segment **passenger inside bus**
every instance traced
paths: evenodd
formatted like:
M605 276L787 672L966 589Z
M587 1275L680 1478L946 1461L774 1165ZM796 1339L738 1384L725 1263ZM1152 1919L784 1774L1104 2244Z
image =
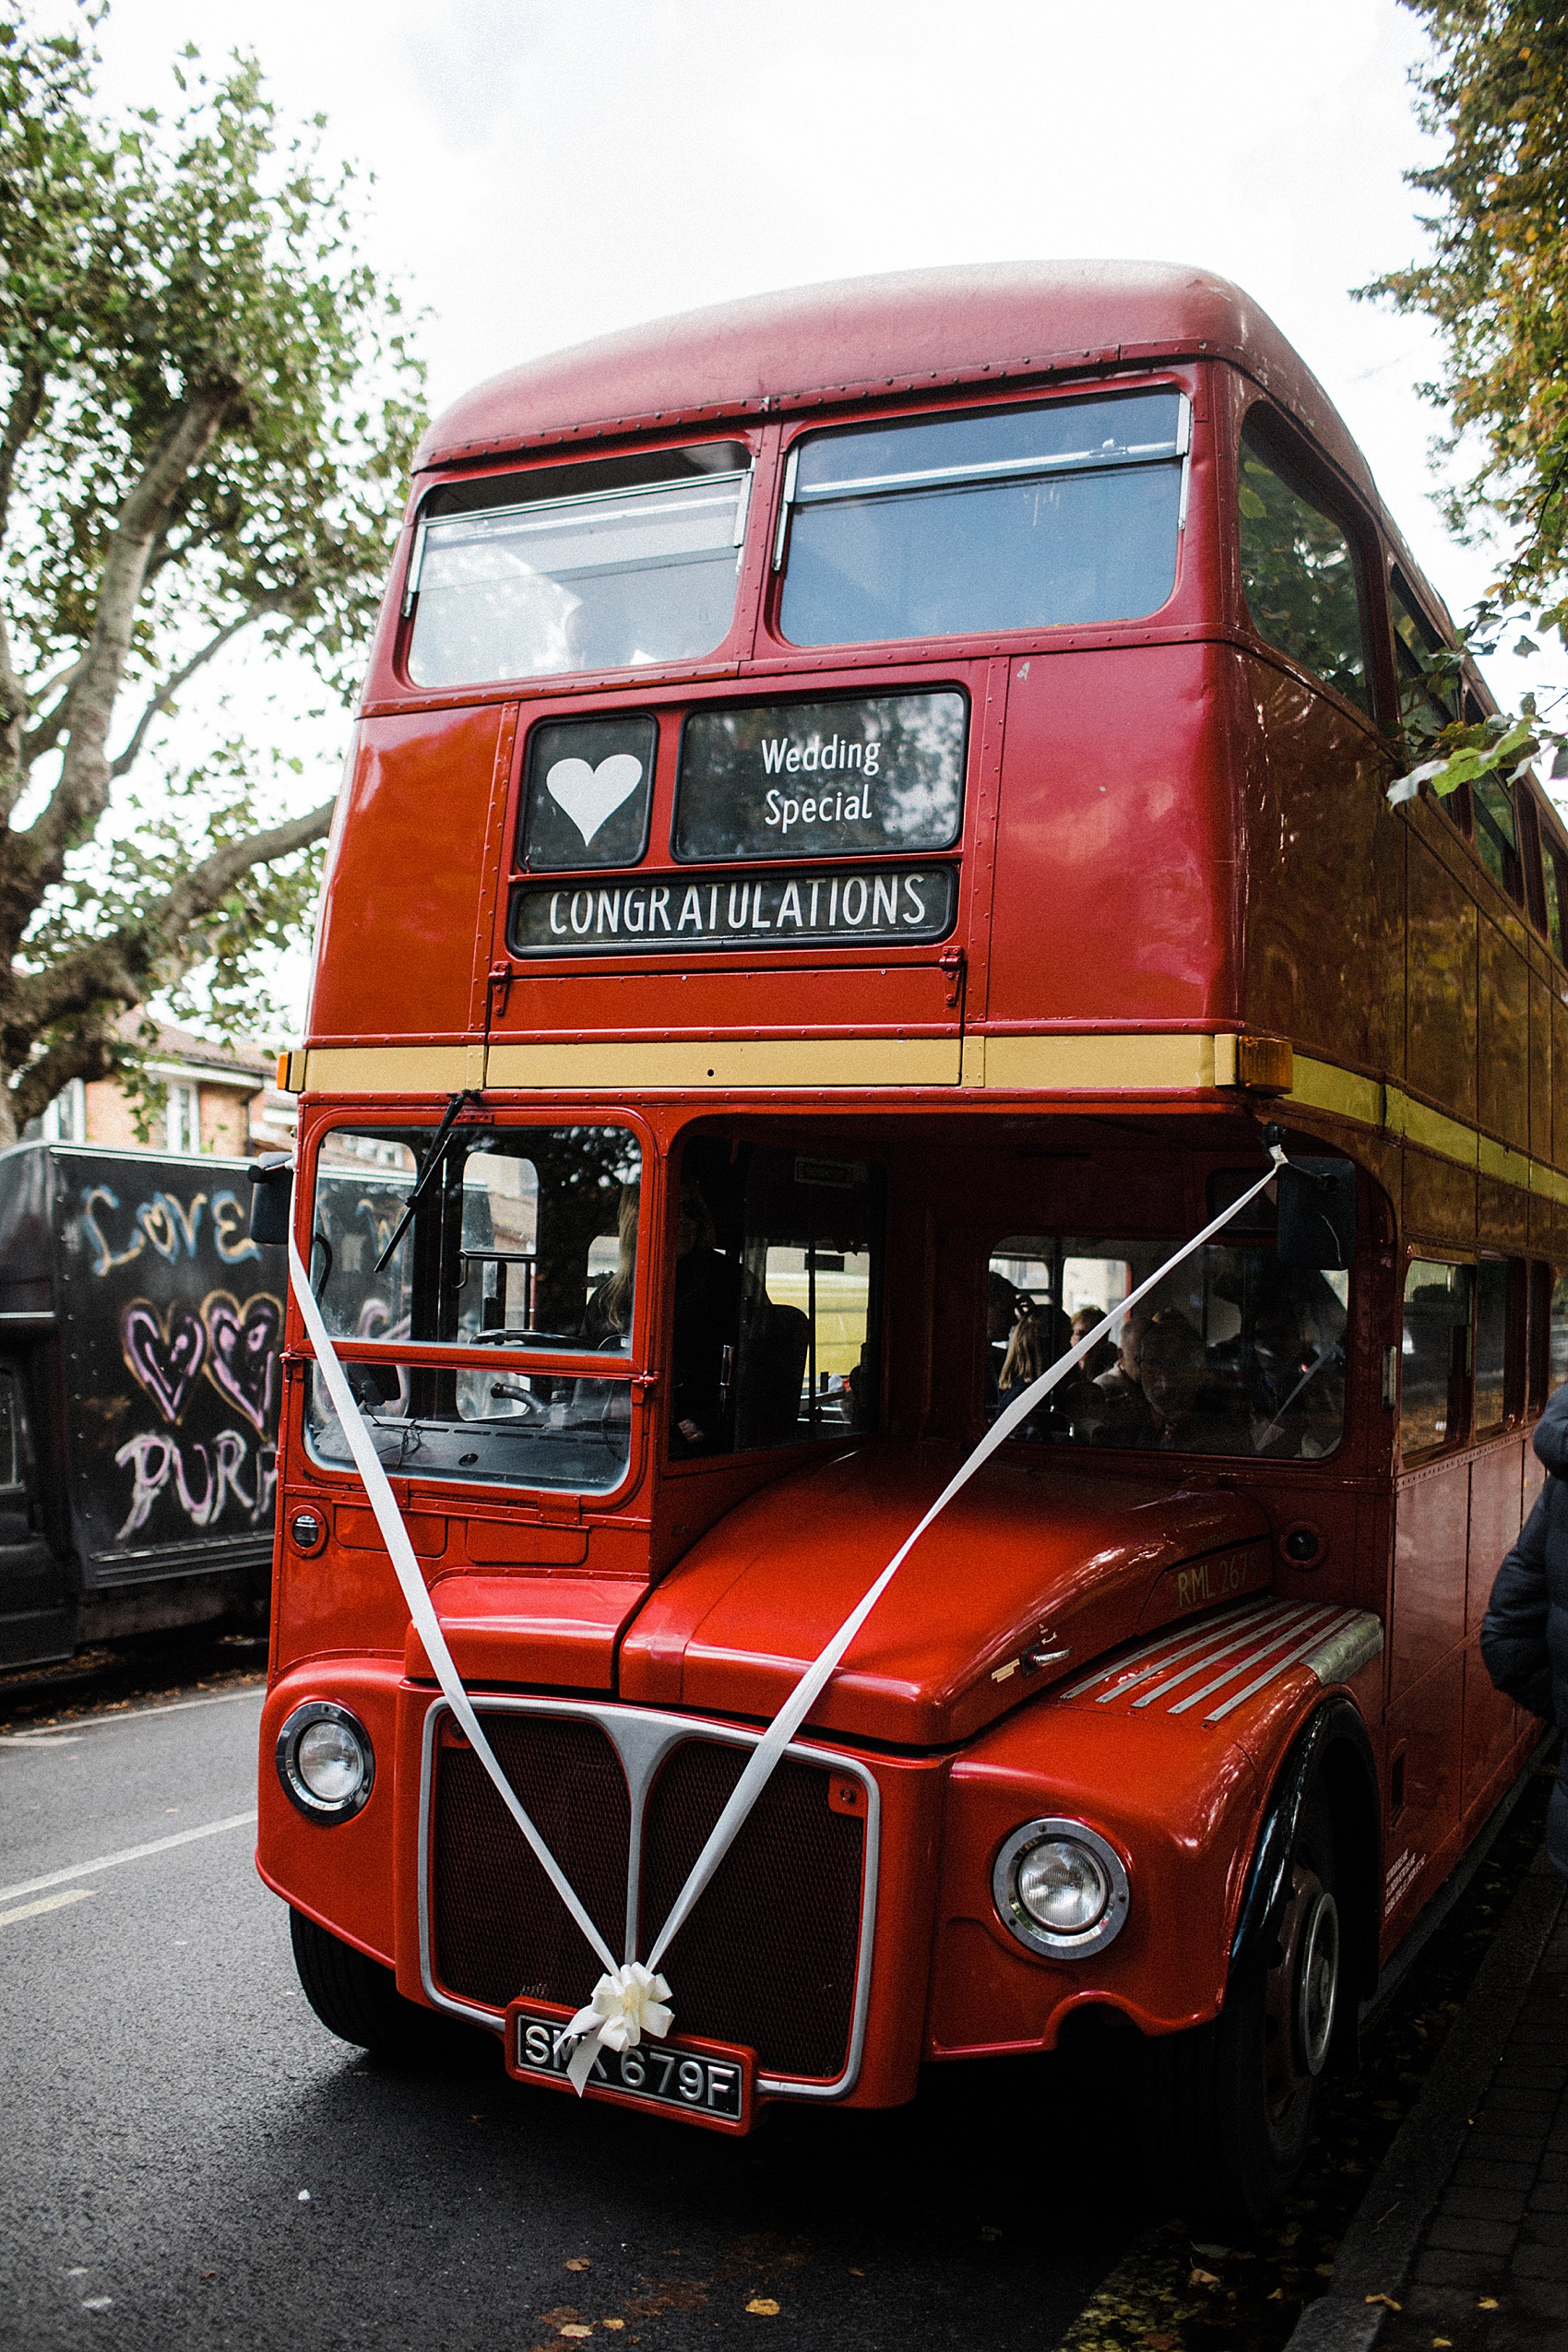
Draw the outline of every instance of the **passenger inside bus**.
M1158 1449L1189 1452L1248 1453L1253 1449L1242 1396L1212 1374L1202 1336L1178 1308L1167 1308L1155 1314L1144 1337L1141 1354L1141 1382Z
M1136 1311L1124 1317L1117 1336L1114 1363L1094 1384L1100 1401L1086 1418L1086 1430L1099 1427L1099 1443L1123 1445L1149 1445L1155 1441L1154 1423L1141 1381L1141 1352L1148 1318Z
M1116 1364L1091 1381L1071 1374L1017 1432L1026 1441L1312 1460L1334 1452L1342 1438L1348 1276L1280 1265L1271 1240L1254 1244L1211 1244L1174 1271L1118 1330ZM987 1395L987 1417L993 1420L1028 1365L1032 1378L1164 1263L1174 1242L1013 1235L995 1244L988 1268L988 1318L997 1279L1013 1285L1019 1310L995 1397Z

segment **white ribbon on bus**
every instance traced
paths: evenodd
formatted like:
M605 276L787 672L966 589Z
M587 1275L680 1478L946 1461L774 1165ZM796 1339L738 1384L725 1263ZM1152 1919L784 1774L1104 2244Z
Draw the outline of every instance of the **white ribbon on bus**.
M564 2031L580 2038L567 2071L580 2097L601 2049L622 2051L638 2045L644 2033L662 2039L673 2022L671 1990L658 1966L718 1869L775 1768L870 1614L915 1545L970 1479L1052 1390L1137 1304L1275 1181L1287 1158L1278 1144L1270 1144L1271 1165L1265 1174L1108 1313L1094 1327L1006 1406L802 1678L754 1748L644 1963L630 1952L620 1966L521 1802L493 1752L452 1657L371 1433L350 1387L291 1232L288 1246L291 1283L306 1329L410 1612L441 1690L505 1807L604 1970L588 2004L575 2014Z

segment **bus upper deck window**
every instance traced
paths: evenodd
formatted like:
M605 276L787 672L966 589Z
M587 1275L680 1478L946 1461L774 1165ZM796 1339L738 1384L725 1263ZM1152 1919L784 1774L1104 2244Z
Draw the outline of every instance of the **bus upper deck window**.
M436 492L421 516L404 608L413 620L406 661L413 683L431 688L677 661L707 654L723 641L731 625L749 479L750 452L739 444L718 444L580 467L540 469Z
M1174 588L1188 407L1180 392L1160 390L814 434L794 445L786 480L787 564L779 614L782 636L798 645L873 642L1146 617L1166 602Z
M1248 613L1258 635L1362 707L1371 708L1360 569L1349 537L1249 425L1242 436L1238 496L1242 580Z
M1517 817L1510 784L1493 774L1474 778L1471 783L1475 848L1498 885L1520 904L1524 902L1524 874L1519 845Z
M1564 922L1565 898L1562 857L1554 845L1543 837L1541 844L1541 863L1548 939L1559 961L1568 961L1568 944L1565 941Z
M1453 654L1410 598L1399 575L1395 573L1389 593L1398 680L1400 718L1406 727L1423 714L1439 726L1454 722L1460 715L1460 693L1453 670Z

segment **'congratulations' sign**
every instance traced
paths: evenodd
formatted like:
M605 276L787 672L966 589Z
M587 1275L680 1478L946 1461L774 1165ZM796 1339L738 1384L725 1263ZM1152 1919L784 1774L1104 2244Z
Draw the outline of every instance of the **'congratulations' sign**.
M635 954L867 944L882 947L941 940L952 928L956 900L956 867L932 863L887 865L864 870L798 867L762 874L731 872L687 879L678 874L632 883L522 886L513 896L509 931L511 952L523 955Z

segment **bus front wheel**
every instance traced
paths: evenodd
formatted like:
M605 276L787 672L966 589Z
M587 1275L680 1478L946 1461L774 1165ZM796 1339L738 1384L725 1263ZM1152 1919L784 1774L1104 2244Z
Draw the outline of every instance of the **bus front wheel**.
M1289 1886L1273 1933L1263 1951L1232 1979L1221 2014L1211 2023L1150 2044L1154 2077L1151 2114L1158 2160L1167 2184L1192 2215L1218 2224L1248 2226L1261 2218L1285 2196L1304 2158L1341 1996L1342 1948L1332 1818L1319 1792L1312 1793L1301 1810L1292 1850Z
M383 2057L403 2056L417 2049L428 2030L426 2012L398 1994L392 1972L330 1933L301 1912L290 1909L291 1941L301 1987L318 2019L339 2038Z

